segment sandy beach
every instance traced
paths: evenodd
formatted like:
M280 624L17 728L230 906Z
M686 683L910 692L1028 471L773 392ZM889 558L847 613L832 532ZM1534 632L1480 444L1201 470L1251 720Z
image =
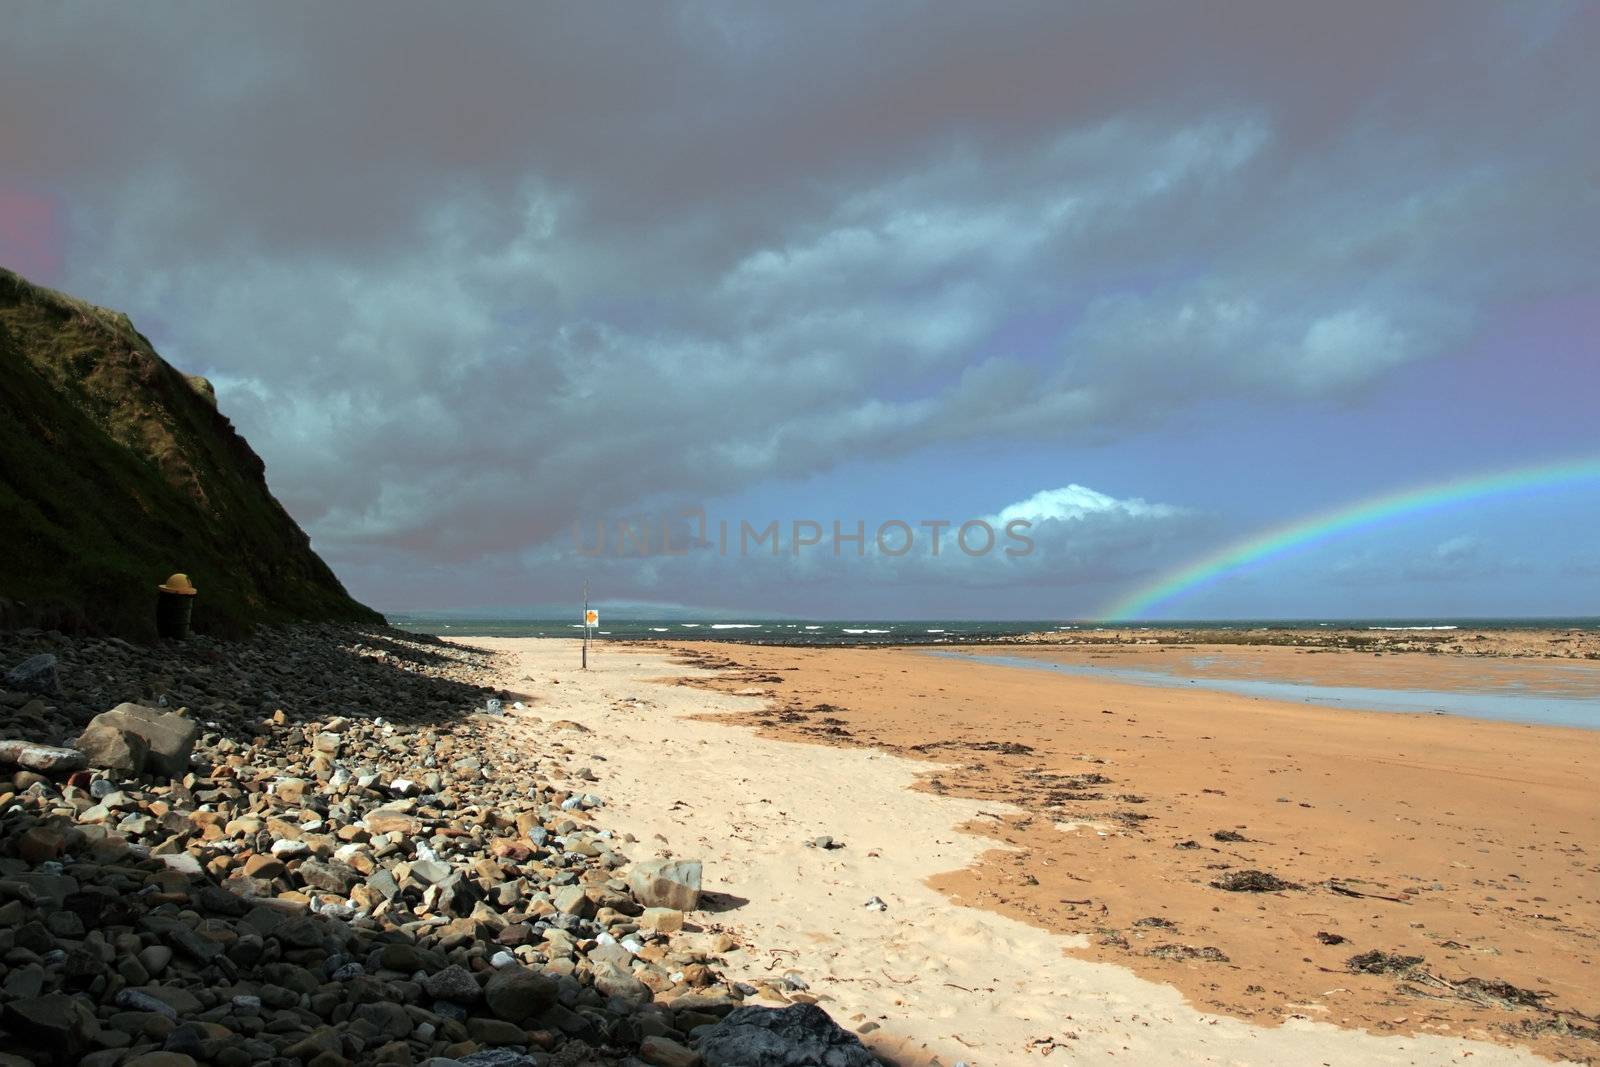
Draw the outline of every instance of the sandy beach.
M574 724L563 762L592 769L607 804L603 821L668 855L704 859L713 910L696 915L707 943L725 933L747 948L722 954L728 972L779 997L813 997L882 1052L905 1062L989 1064L1131 1056L1138 1063L1521 1063L1592 1060L1596 943L1600 925L1593 846L1600 821L1589 770L1600 753L1600 733L1449 718L1313 708L1214 692L1156 688L933 657L920 650L600 645L580 673L575 642L467 639L509 654L501 685L526 697L534 719ZM1449 656L1417 657L1428 688L1450 688ZM1216 888L1253 871L1287 884L1263 893ZM824 834L844 848L808 846Z

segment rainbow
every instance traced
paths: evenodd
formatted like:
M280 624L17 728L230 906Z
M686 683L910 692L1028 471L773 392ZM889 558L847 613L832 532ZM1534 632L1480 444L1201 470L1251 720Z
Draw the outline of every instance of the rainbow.
M1112 603L1099 614L1104 621L1138 619L1175 598L1220 581L1243 570L1356 531L1498 495L1539 490L1600 479L1600 457L1587 457L1464 476L1372 497L1262 532L1228 545L1200 559L1165 574Z

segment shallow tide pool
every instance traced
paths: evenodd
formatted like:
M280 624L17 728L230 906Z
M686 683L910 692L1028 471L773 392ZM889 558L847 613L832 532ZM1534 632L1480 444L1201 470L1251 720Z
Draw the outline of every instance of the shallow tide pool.
M1167 688L1200 688L1278 701L1363 710L1433 713L1524 723L1600 729L1600 700L1544 693L1524 688L1514 690L1451 690L1399 689L1307 684L1210 676L1198 677L1141 668L1096 666L1043 661L1027 657L953 652L929 652L942 658L963 659L994 665L1037 670Z

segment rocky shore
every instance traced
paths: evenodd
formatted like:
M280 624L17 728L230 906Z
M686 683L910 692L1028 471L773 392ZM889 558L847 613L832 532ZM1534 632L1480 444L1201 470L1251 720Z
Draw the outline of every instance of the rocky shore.
M1269 646L1331 652L1350 651L1383 654L1418 653L1500 658L1540 658L1600 661L1600 631L1589 629L1514 629L1493 627L1394 627L1358 629L1329 627L1316 629L1264 627L1245 629L1206 628L1200 629L1142 627L1121 629L1113 627L1044 631L991 639L986 644L1109 647Z
M323 627L264 630L245 643L192 642L149 647L34 630L0 636L0 843L0 1065L80 1063L103 1067L389 1064L558 1064L753 1065L813 1062L849 1067L877 1062L818 1007L800 1001L780 1010L741 1004L762 989L722 977L716 953L675 945L675 932L695 926L701 901L701 865L607 830L595 774L567 744L581 727L526 718L507 692L492 690L493 654L386 629ZM723 953L740 947L724 935L710 943Z

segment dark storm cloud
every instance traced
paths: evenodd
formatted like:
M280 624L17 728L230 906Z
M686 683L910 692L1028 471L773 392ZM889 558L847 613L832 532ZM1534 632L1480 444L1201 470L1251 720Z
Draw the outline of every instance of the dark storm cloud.
M1116 440L1222 396L1340 398L1376 386L1393 367L1448 354L1497 305L1591 283L1596 213L1595 96L1593 7L1417 4L580 5L558 8L357 3L336 5L13 5L0 41L0 192L54 198L70 229L61 284L129 312L175 363L216 377L223 405L266 458L274 487L336 563L359 569L358 591L393 604L471 559L483 594L540 557L575 518L712 498L776 477L806 477L852 459L988 438Z

